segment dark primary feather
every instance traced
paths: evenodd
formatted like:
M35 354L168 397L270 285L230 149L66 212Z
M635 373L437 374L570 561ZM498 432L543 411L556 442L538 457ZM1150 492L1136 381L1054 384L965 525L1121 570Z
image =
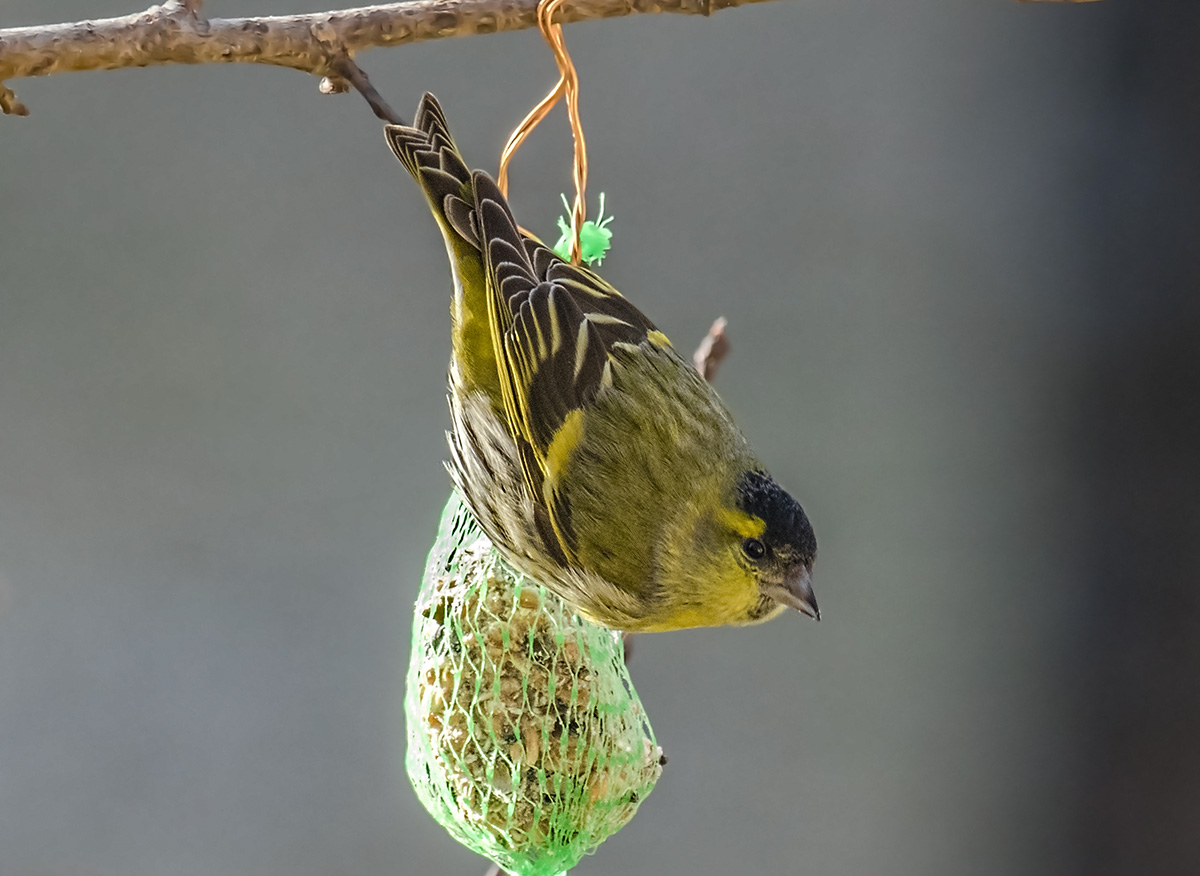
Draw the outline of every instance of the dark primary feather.
M569 413L591 401L599 391L609 351L616 342L639 344L654 327L642 313L590 271L566 263L545 246L520 233L507 204L495 183L485 173L475 172L473 179L481 237L486 242L485 261L497 297L497 329L502 339L503 363L512 376L517 425L542 458Z

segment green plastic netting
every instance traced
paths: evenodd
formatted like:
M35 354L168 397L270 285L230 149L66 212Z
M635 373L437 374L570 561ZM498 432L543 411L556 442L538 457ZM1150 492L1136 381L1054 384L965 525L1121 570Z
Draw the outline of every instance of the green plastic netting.
M628 822L661 773L661 752L625 667L620 634L582 620L545 588L519 574L503 561L456 494L445 507L417 600L405 705L408 724L407 771L417 794L432 816L458 840L517 876L551 876L565 872Z

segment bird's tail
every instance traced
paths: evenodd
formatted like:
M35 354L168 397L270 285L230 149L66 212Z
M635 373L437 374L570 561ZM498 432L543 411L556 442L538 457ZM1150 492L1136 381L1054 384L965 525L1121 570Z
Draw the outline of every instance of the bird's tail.
M423 189L444 232L479 250L480 246L479 225L475 214L472 176L451 135L442 109L434 95L426 93L421 100L412 126L386 125L385 131L388 142L398 159Z
M492 199L504 203L504 198L482 171L472 174L455 145L442 110L435 97L426 93L420 103L413 126L387 125L385 129L387 140L399 160L422 188L446 241L454 283L452 305L453 378L464 391L483 391L502 411L503 394L498 367L498 354L489 315L489 285L482 243L484 238L476 206L479 201L477 189L481 184ZM521 247L519 236L515 246Z

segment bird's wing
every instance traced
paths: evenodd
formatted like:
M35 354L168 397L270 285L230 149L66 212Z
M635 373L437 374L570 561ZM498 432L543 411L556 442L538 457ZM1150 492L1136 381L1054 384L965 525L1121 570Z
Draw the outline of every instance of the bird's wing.
M637 346L648 339L661 344L667 340L638 309L590 270L568 264L541 243L521 234L499 189L487 175L477 172L473 177L479 236L484 243L489 313L505 405L512 431L522 450L523 469L534 496L544 501L565 550L571 550L569 515L558 494L557 481L582 433L582 414L610 378L609 355L616 345Z

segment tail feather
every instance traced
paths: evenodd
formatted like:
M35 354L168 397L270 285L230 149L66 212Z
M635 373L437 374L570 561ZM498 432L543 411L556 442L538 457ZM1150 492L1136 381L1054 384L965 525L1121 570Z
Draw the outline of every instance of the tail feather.
M413 126L387 125L385 130L388 141L400 161L413 176L417 178L420 167L438 167L459 177L465 182L470 176L450 133L442 110L437 100L432 94L426 93L420 102Z
M439 218L465 240L478 248L481 242L474 213L471 174L451 135L443 112L436 98L428 93L423 96L416 115L414 126L386 125L385 132L388 143L399 160L422 188Z

